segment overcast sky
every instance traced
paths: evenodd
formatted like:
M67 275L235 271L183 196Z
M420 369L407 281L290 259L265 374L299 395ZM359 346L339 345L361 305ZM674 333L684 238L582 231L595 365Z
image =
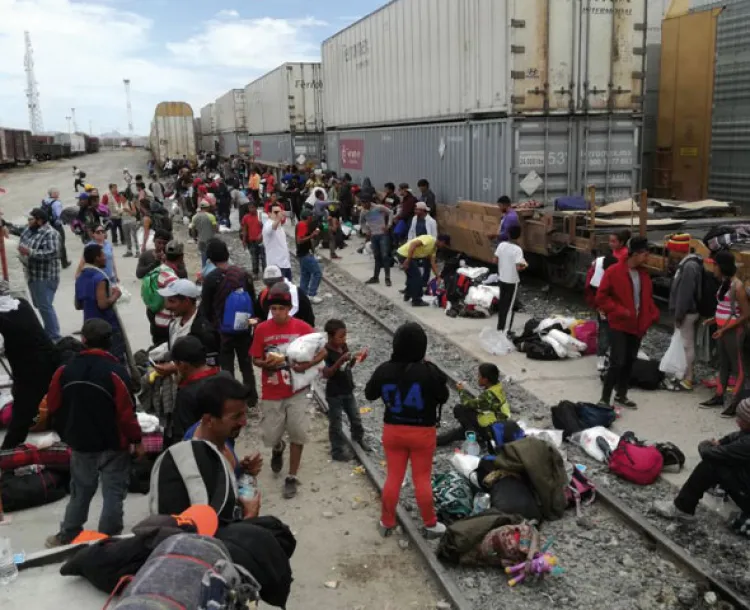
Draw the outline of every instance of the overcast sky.
M30 31L45 131L67 130L66 117L75 106L78 129L89 132L90 121L95 133L128 130L123 78L130 78L135 133L147 135L155 106L160 101L188 101L197 117L201 107L232 88L240 88L286 61L319 61L321 41L383 4L387 0L247 0L243 2L195 0L0 0L0 126L29 129L24 66L24 30Z

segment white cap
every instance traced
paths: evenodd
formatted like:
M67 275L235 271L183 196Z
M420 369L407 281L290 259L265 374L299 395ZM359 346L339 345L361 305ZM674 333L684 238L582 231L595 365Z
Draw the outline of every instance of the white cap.
M416 209L424 210L428 210L428 207L426 203L421 201L416 203Z
M187 279L177 279L168 284L165 288L158 290L158 294L163 297L168 298L168 297L183 296L188 298L197 299L201 294L201 289L193 282Z
M278 266L274 265L268 265L264 271L263 276L263 280L269 280L281 278L283 277L281 270Z

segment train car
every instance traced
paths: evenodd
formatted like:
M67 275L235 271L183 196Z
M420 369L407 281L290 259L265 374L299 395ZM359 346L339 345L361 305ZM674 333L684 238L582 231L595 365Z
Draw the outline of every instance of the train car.
M5 167L14 166L18 164L29 164L33 157L31 132L27 130L0 128L0 166Z
M197 155L194 126L194 116L191 106L184 102L161 102L156 107L149 138L149 146L156 161L161 166L170 158L181 158L185 157L192 162L196 161Z
M85 139L83 135L75 133L71 134L65 133L57 133L54 138L55 143L66 145L66 144L70 146L70 152L71 156L78 156L86 153Z
M85 148L87 154L91 154L99 152L100 148L100 142L99 138L92 136L84 135L85 141Z

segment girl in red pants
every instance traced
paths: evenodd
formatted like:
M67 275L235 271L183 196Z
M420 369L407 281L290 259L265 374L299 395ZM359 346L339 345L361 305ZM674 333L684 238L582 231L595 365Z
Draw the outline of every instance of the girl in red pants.
M393 340L393 352L390 360L380 365L366 385L365 394L368 400L382 399L385 406L383 440L387 469L387 475L382 497L382 512L379 528L382 536L389 536L396 527L396 510L402 483L410 461L416 497L428 538L440 537L446 530L445 525L438 522L434 509L431 482L433 456L436 448L436 426L438 422L438 407L448 401L449 395L446 377L435 365L425 360L427 336L418 323L407 323L398 328Z

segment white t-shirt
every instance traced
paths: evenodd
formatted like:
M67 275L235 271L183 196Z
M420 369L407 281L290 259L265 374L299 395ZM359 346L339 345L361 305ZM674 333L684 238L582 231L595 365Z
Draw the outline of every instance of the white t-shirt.
M498 262L498 272L499 280L504 283L513 284L519 283L520 279L517 268L517 265L525 262L522 249L517 245L511 242L501 242L498 246L495 252Z
M278 266L280 269L291 268L290 255L285 232L281 224L274 230L272 221L268 220L263 225L262 233L266 256L266 264Z

